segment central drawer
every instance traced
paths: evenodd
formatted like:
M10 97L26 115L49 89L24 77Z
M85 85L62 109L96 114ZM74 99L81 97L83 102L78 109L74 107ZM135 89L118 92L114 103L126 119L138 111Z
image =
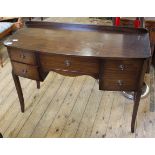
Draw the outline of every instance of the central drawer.
M83 73L93 75L98 74L99 70L99 61L97 59L82 57L62 56L64 55L42 55L44 54L40 55L40 62L42 67L44 71L57 70L66 71Z
M112 90L112 91L116 90L119 91L119 90L133 91L137 89L138 83L139 82L138 80L141 72L141 68L143 61L138 59L136 60L104 60L103 65L103 74L101 78L102 78L102 88L100 89L108 90Z

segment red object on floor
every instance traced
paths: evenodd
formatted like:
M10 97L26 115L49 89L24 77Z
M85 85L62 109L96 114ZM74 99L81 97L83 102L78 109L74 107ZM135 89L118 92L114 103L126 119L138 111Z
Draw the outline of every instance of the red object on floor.
M115 22L115 26L119 26L120 24L120 17L116 17Z
M134 22L134 24L135 28L139 28L140 26L140 20L138 19L137 18Z

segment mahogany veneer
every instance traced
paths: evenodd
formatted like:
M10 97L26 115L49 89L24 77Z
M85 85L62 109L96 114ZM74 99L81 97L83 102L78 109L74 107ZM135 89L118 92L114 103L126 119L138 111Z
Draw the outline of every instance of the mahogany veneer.
M8 40L13 43L10 45L4 43L7 47L12 65L12 73L19 98L21 106L21 111L24 112L24 99L18 75L27 78L32 79L37 81L37 86L39 89L39 81L43 81L50 71L54 71L63 75L72 76L89 75L99 80L99 90L126 91L134 91L135 95L133 112L131 126L131 131L134 132L134 127L139 104L141 94L141 90L143 83L148 61L151 55L148 30L141 28L137 29L131 28L116 27L95 25L70 24L43 22L26 22L27 28L23 28L17 32ZM18 39L18 42L13 42L12 39Z

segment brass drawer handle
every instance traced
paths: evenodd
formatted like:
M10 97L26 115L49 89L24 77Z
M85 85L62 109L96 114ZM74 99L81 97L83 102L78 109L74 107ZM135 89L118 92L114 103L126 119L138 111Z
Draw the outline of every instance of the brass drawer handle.
M118 80L117 83L120 87L121 86L123 85L123 81L122 80Z
M64 62L65 66L69 67L71 64L69 61L70 60L65 60Z
M24 74L28 73L27 72L27 69L23 69L22 72Z
M119 64L119 68L122 72L124 70L125 66L121 64L120 66Z
M26 57L23 53L22 55L21 53L20 58L25 59Z

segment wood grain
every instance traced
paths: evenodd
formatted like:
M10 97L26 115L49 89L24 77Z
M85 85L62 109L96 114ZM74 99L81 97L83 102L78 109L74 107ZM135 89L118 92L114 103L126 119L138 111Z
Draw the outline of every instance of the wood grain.
M49 25L52 28L50 29L43 28L46 23L42 22L40 28L28 28L24 28L20 30L12 36L10 37L8 41L12 41L12 39L18 39L19 41L13 43L11 46L4 43L7 47L14 47L27 50L34 51L38 51L47 53L67 55L81 56L90 57L109 58L113 57L118 58L147 58L151 56L149 44L149 36L148 32L144 29L122 28L118 28L110 26L100 26L100 28L96 25L89 25L94 27L93 30L86 27L89 26L82 24L65 24L68 29L61 27L62 23L49 23ZM102 31L98 30L102 29Z
M78 96L83 87L84 81L85 83L86 77L84 76L80 76L82 77L76 77L63 103L57 114L53 120L53 121L48 130L46 134L46 137L56 137L54 138L60 137L60 136L65 125L71 112L72 112L72 110L75 104L77 99L78 99Z
M69 116L65 118L65 121L63 121L63 127L60 134L56 136L63 137L88 137L88 135L95 133L94 137L98 136L101 137L106 137L106 132L109 137L121 137L123 132L122 131L124 127L123 127L122 123L126 117L122 118L117 114L111 117L111 109L116 108L114 105L120 100L118 93L112 93L117 95L112 98L107 97L103 98L104 95L103 92L98 94L99 98L94 93L100 90L96 90L97 84L94 79L90 77L84 76L88 78L85 82L83 87L81 87L79 95L75 94L76 95L76 99L72 105L72 109L68 111ZM69 80L64 80L63 76L56 74L56 77L54 77L54 83L58 83L56 85L52 83L52 87L49 81L48 86L48 90L44 95L43 91L39 96L42 95L41 99L37 100L33 100L33 96L35 92L31 83L26 96L29 102L31 101L35 103L32 107L23 121L22 122L18 113L18 108L14 113L13 108L7 112L7 117L2 117L1 124L8 120L2 131L8 133L5 135L13 135L15 137L28 137L32 136L36 137L39 133L41 138L49 135L52 137L52 132L50 132L52 127L53 119L57 121L59 120L55 118L63 106L63 103L66 99L68 93L63 90L70 90L71 85L74 85L74 76L72 79L70 84ZM109 34L109 31L116 29L116 33L114 34L114 38L121 39L119 38L121 31L125 32L123 37L129 36L129 32L133 32L134 31L135 35L141 36L137 38L142 43L141 38L140 40L142 34L147 32L144 28L137 31L131 29L121 29L105 27L100 27L97 32L92 26L86 26L85 29L89 29L83 37L85 41L84 43L91 43L92 39L95 35L100 38L104 38L105 44L106 42L105 36L99 36L98 33L103 31ZM107 122L101 128L101 134L97 134L99 133L96 127L98 115L98 111L102 113L99 108L105 104L105 100L107 103L108 114L105 108L105 115ZM127 43L116 40L116 43L114 40L114 45L120 46L115 46L115 50L119 52L119 47L125 46L126 50L130 52L128 49ZM90 56L88 53L81 51L83 52L76 56L91 57L98 57L101 53L96 54L97 50L93 50ZM70 33L69 35L70 39L74 36L74 41L77 41L79 44L81 49L82 45L78 38L76 39L75 34L83 33L79 28L74 34ZM114 124L112 128L109 128L109 118L119 118L117 125L114 119ZM60 36L68 33L68 31L73 31L70 29L60 29ZM43 47L43 44L47 47L51 46L45 44L46 40L41 44L33 45L30 47L34 47L36 46L40 48ZM57 92L62 95L62 100L58 101L58 106L56 103ZM118 105L118 111L121 111L122 116L125 110L125 105L121 109ZM73 46L64 46L67 51L72 49L69 47L74 47L74 44L71 45ZM90 121L89 129L84 125L86 121ZM123 55L123 53L120 53L120 59L124 58L130 55ZM94 105L93 99L98 101L96 105L92 109L91 105ZM108 133L109 129L113 131L118 136L112 135L109 131ZM52 121L49 126L46 120L50 120L52 117ZM98 47L98 50L100 50L100 45L94 45L94 47ZM92 114L88 113L90 108L94 113ZM130 39L132 39L132 34L134 38L135 37L133 33L130 34ZM141 58L147 56L142 52ZM61 77L60 83L55 82L60 78L57 77ZM38 54L37 49L31 51ZM122 128L122 130L117 131L117 127ZM60 87L62 83L63 87L62 91L61 91ZM50 113L53 106L54 105L53 113ZM67 41L66 37L64 43L67 45ZM96 42L97 43L104 40L101 39ZM44 53L46 51L40 51L40 53ZM111 53L115 58L115 53ZM13 106L17 107L13 101ZM61 42L54 45L58 46ZM104 54L107 53L105 47L105 53L102 51ZM122 99L119 106L123 103ZM53 33L58 30L53 30L52 34ZM91 45L87 47L92 49ZM16 131L16 128L19 124L19 127ZM44 32L48 32L47 28ZM133 58L131 54L129 58ZM91 52L87 48L86 52L87 51ZM62 56L63 54L61 51L60 53ZM55 99L56 101L53 103L54 98ZM105 45L109 48L108 44ZM90 116L90 119L86 116ZM58 132L57 128L55 131ZM55 38L59 37L57 35ZM124 41L129 41L128 39ZM149 53L147 55L149 58ZM33 103L27 105L32 105ZM145 136L144 134L140 136ZM50 51L51 49L47 49ZM104 120L104 116L102 119ZM11 126L8 124L12 124Z

